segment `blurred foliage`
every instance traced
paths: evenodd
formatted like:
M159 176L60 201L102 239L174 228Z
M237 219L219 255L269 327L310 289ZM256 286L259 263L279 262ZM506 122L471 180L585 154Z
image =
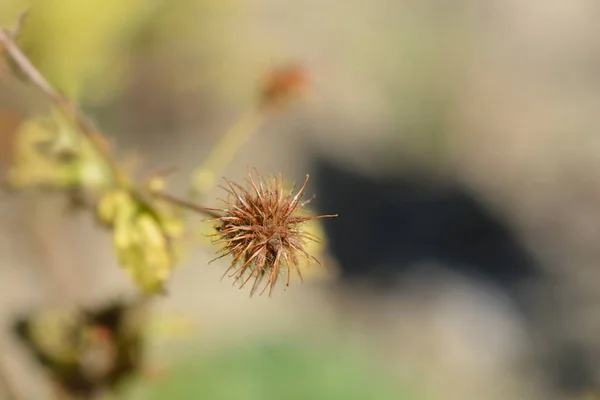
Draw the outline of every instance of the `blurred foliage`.
M102 161L99 154L87 140L82 140L79 134L75 132L72 124L56 110L49 116L44 116L29 120L22 124L14 141L14 152L12 156L12 161L8 174L8 183L14 187L22 189L35 187L54 188L82 188L93 191L97 191L105 188L112 183L111 172Z
M270 345L259 343L241 349L229 347L211 356L199 358L193 361L177 366L161 381L151 384L137 392L138 397L151 400L190 399L233 400L231 399L258 400L283 399L290 400L415 400L420 398L412 390L402 386L398 381L386 376L373 365L373 361L357 354L351 349L338 346L310 346L293 341Z
M49 373L56 385L69 394L89 397L103 390L114 387L140 368L143 360L143 334L146 323L144 302L114 302L91 310L77 311L69 309L46 310L27 315L15 324L14 329L18 336Z
M95 207L98 220L113 231L113 242L119 264L129 272L135 282L146 292L161 292L179 258L180 245L178 241L184 232L184 214L173 205L155 198L151 194L161 192L165 185L165 177L156 176L146 182L136 183L122 172L110 152L110 148L101 135L101 142L96 141L96 132L78 133L79 126L68 118L79 118L65 108L55 109L51 116L30 120L24 123L16 135L14 161L8 173L8 184L17 189L34 188L75 189L72 200L79 201L83 204L90 194ZM322 230L318 223L307 224L308 229L317 233ZM323 251L322 243L310 247L315 253Z
M171 206L144 198L140 192L146 188L130 187L129 182L117 182L114 172L87 138L76 133L72 125L57 111L51 116L26 121L17 133L13 162L8 172L8 183L15 189L36 188L65 189L79 189L84 195L89 192L100 198L97 207L97 214L99 221L113 230L113 240L119 263L130 273L137 284L146 291L153 292L161 290L178 258L176 239L183 233L184 226L179 213ZM146 183L150 189L163 186L162 178L155 178Z
M164 72L159 78L168 82L170 90L195 90L208 88L223 96L239 96L239 86L247 88L252 82L247 79L248 62L242 72L239 67L239 50L230 31L235 28L244 0L182 0L175 2L164 0L89 0L76 2L69 0L3 0L0 4L0 25L12 27L21 11L30 10L17 43L53 86L70 99L92 103L106 102L119 94L131 79L132 66L139 73L140 66L133 66L137 56L145 52L143 62L152 62Z
M98 99L111 94L120 87L120 78L125 71L127 60L127 48L156 3L140 0L92 0L77 2L66 0L33 0L31 1L9 1L2 8L22 11L28 7L28 15L19 38L18 43L32 61L58 90L70 98L81 99L83 92Z
M99 201L97 209L99 220L113 229L113 242L120 265L128 271L136 283L144 290L148 292L154 292L161 291L179 258L178 247L176 241L184 231L184 224L173 207L164 205L160 209L157 203L146 201L129 190L125 189L116 189L107 192Z

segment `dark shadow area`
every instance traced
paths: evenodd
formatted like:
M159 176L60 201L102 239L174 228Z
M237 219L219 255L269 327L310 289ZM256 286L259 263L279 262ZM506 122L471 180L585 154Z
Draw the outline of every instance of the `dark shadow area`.
M419 262L432 261L474 279L480 279L511 292L519 283L536 277L538 273L534 260L518 242L506 226L480 203L467 189L450 182L439 182L429 178L408 176L389 179L372 180L348 170L343 170L324 160L316 160L314 168L316 191L319 195L319 212L335 209L341 216L334 221L324 221L333 252L341 264L343 280L360 280L382 287L387 287L404 273L409 271Z
M535 312L528 302L528 296L522 287L528 283L547 279L534 258L518 240L505 223L486 208L468 189L453 182L442 182L426 176L404 176L375 180L341 168L321 158L316 158L313 169L315 192L320 194L317 203L319 214L334 210L341 216L334 220L323 220L331 249L341 268L340 285L353 284L365 285L378 293L386 293L397 288L403 277L413 272L425 262L434 262L457 274L498 288L512 300L526 320L535 325ZM559 340L539 361L541 369L558 392L569 395L584 393L594 386L593 367L586 350L575 345L566 345ZM535 329L534 340L545 341L547 337L552 337L556 329L552 328L545 332ZM544 307L551 310L554 296L550 294Z

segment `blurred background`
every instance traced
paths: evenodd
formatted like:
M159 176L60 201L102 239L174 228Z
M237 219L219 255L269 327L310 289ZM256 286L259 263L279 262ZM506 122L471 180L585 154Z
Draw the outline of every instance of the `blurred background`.
M120 155L137 154L146 170L177 166L168 190L182 194L189 185L189 175L225 131L256 103L258 90L268 72L283 64L298 63L309 71L311 92L285 111L268 118L227 169L225 176L239 182L250 165L264 174L282 173L291 181L302 182L305 173L312 174L308 192L318 194L313 207L320 213L340 213L339 218L323 222L327 248L318 256L326 262L309 268L304 285L297 280L284 292L280 287L272 297L253 297L220 279L228 261L209 264L214 250L200 245L175 273L167 294L153 305L147 356L154 372L130 380L126 399L572 399L595 395L600 383L600 70L599 2L592 0L477 1L473 0L306 0L298 3L269 0L87 0L3 0L0 5L0 24L11 28L24 8L31 7L21 42L28 55L58 89L78 101L116 144ZM66 213L60 198L19 192L0 197L0 360L12 383L30 399L52 398L43 372L11 332L13 321L29 312L50 307L93 306L134 293L135 288L116 263L109 237L85 215ZM3 137L47 105L35 89L26 87L5 69L0 74L0 129ZM223 195L218 188L208 199Z

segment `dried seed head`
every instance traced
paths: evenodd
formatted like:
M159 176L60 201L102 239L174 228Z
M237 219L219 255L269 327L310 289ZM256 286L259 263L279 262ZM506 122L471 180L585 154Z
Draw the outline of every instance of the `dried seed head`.
M225 275L234 278L234 283L243 287L248 281L254 280L250 294L254 294L263 279L267 279L261 294L269 287L269 297L280 275L287 274L287 287L293 269L302 277L298 268L299 256L310 262L320 263L317 259L305 251L304 247L307 241L319 241L317 237L303 230L302 226L304 222L320 218L337 217L337 215L305 216L300 215L301 209L313 199L302 201L309 175L298 192L284 192L282 176L263 178L256 172L256 181L249 172L247 181L248 189L226 180L227 187L223 187L230 195L227 200L222 200L226 205L223 217L213 219L218 221L216 239L216 243L222 244L219 258L232 255L233 259Z

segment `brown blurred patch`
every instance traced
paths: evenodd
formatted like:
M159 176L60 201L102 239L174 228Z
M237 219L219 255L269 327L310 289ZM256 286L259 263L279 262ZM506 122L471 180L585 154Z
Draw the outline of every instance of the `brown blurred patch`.
M21 125L22 121L21 117L5 109L0 108L0 163L3 168L7 168L13 161L14 154L13 150L17 133Z
M277 68L271 71L267 77L262 89L262 103L271 107L280 107L291 98L302 94L309 88L309 76L308 71L304 66L297 64L292 64Z
M6 52L5 47L1 42L0 45L0 78L6 73L7 67L6 69L5 56Z

